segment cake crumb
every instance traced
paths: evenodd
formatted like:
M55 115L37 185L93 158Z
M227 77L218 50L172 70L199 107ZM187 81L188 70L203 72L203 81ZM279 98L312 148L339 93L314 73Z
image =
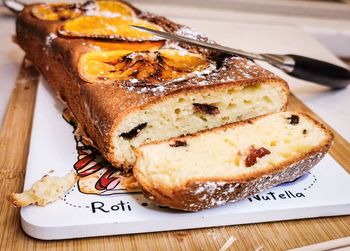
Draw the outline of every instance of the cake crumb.
M39 180L33 184L31 188L21 193L14 193L10 194L7 198L14 206L19 207L24 207L33 204L35 204L39 206L43 206L51 202L53 202L63 197L66 192L76 183L77 177L74 171L72 171L66 175L62 177L53 176L45 175Z

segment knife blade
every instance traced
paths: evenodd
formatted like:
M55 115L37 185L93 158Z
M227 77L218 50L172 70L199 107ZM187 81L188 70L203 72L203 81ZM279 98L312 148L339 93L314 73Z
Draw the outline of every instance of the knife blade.
M185 42L189 44L199 46L204 48L211 49L232 55L237 55L252 59L263 60L263 58L258 54L247 52L241 50L235 49L228 47L222 46L218 44L213 43L209 43L186 37L157 30L141 26L133 25L129 25L132 27L138 30L145 31L151 34L164 38L180 42Z

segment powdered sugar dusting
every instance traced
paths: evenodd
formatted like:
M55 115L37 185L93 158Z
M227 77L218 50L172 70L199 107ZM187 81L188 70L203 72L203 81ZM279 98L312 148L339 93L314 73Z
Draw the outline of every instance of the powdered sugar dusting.
M204 186L199 186L199 188L198 186L196 190L194 190L193 194L196 195L205 191L205 190Z
M176 31L175 32L176 35L187 37L193 39L198 39L198 37L207 37L203 34L201 34L197 32L186 26L184 26L182 27Z
M92 2L90 3L85 5L84 7L85 13L83 13L87 16L101 16L109 18L114 18L122 16L119 13L107 11L102 11L100 10L98 5L94 2Z
M189 54L188 50L180 46L178 42L175 42L171 40L166 40L166 41L163 47L161 48L164 49L170 49L178 51L180 56L183 56L187 54L188 52Z
M206 191L206 192L211 193L212 193L217 189L218 185L216 182L207 182L203 184L203 186Z
M193 30L189 27L188 26L184 26L174 32L175 35L183 36L189 38L197 40L205 41L209 43L214 43L213 41L209 40L205 34L200 33Z
M151 90L154 92L161 92L159 93L164 92L165 88L164 86L159 86Z
M131 79L130 82L133 84L138 83L140 81L138 79L134 78L135 79Z
M57 38L57 34L56 33L52 33L52 32L46 37L45 41L45 45L47 46L51 46L53 40Z
M97 15L109 18L114 18L122 16L118 13L107 11L99 11L95 13L97 14L95 15Z

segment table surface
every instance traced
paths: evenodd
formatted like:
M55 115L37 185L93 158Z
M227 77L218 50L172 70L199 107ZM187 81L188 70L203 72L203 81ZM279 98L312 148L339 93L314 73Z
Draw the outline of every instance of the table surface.
M350 216L335 217L268 223L168 232L106 237L48 242L35 240L25 235L20 228L19 210L12 208L5 200L6 195L14 191L18 191L22 189L29 144L32 118L35 101L36 83L14 84L21 64L23 53L18 47L11 42L11 36L14 32L14 19L5 16L0 18L0 36L2 43L0 47L0 89L3 97L0 101L0 121L2 121L2 129L0 133L0 191L2 195L0 199L0 248L41 249L60 250L64 248L82 250L111 248L124 250L135 249L166 249L177 250L190 249L217 250L232 236L236 238L229 250L254 250L262 246L266 250L282 250L342 237L350 235ZM297 28L282 26L188 19L175 19L213 37L217 42L234 47L257 52L286 53L294 53L314 57L336 63L341 63L334 56L317 42ZM348 127L350 121L350 89L335 92L323 87L288 77L277 70L267 66L271 70L277 73L289 82L292 91L301 101L292 96L289 109L312 113L304 104L310 108L323 120L338 132L331 154L350 173L350 166L350 131Z

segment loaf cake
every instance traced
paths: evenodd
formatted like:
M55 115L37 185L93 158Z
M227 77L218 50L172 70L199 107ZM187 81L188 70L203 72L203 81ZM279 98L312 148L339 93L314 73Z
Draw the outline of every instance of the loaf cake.
M195 211L215 207L246 198L270 188L281 183L293 180L302 175L319 162L331 145L333 137L332 133L310 117L302 113L280 112L259 117L186 136L144 144L134 150L137 157L137 161L134 170L135 177L148 198L161 205L188 211Z
M65 103L79 124L79 129L90 141L115 167L132 168L136 160L133 149L145 143L185 135L266 114L285 110L289 93L288 87L285 81L248 59L221 54L208 50L169 41L130 28L129 24L136 24L205 41L213 42L203 35L193 31L188 27L177 24L163 17L141 11L126 3L119 1L91 1L81 4L40 4L28 5L18 14L16 40L26 53L28 58L35 64L61 101Z

